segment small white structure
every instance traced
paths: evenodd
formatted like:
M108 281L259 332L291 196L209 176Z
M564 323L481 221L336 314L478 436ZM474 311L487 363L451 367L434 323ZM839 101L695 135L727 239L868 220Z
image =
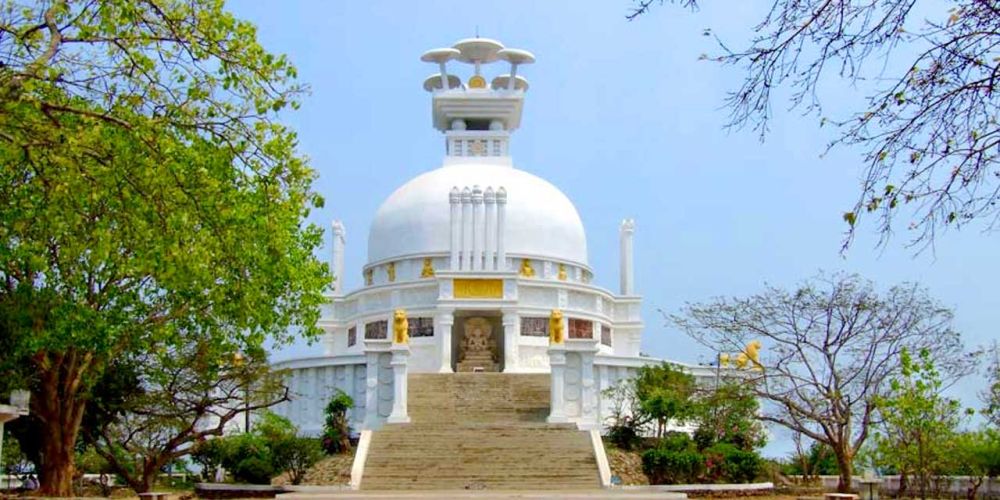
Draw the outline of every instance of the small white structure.
M10 393L10 404L6 405L0 404L0 457L2 457L3 444L5 432L4 431L4 424L21 416L25 416L29 414L29 408L30 392L25 390L17 390ZM3 471L3 465L0 461L0 471Z
M621 286L618 294L592 284L584 226L572 201L553 184L514 166L510 152L510 136L519 128L528 82L516 73L520 66L534 62L534 55L482 37L458 41L453 47L428 51L421 59L437 65L438 72L422 82L432 100L432 125L444 135L445 156L441 165L406 182L381 203L369 231L363 288L347 292L341 286L346 233L342 224L333 222L333 270L336 280L319 325L326 331L323 355L278 362L275 367L291 369L290 384L295 399L276 408L307 433L320 432L324 406L336 388L349 393L357 405L350 417L354 430L378 428L384 421L405 421L405 373L450 373L456 371L500 371L512 373L552 373L552 421L575 422L582 428L596 428L605 422L609 409L601 391L632 375L639 366L661 361L639 356L641 334L640 297L635 294L632 250L635 221L626 218L621 227ZM395 311L405 311L409 336L405 351L392 342ZM509 72L487 84L482 67L500 61L509 62ZM550 344L550 317L558 310L567 340ZM452 59L474 67L465 84L446 67ZM713 377L711 368L689 367L696 376Z

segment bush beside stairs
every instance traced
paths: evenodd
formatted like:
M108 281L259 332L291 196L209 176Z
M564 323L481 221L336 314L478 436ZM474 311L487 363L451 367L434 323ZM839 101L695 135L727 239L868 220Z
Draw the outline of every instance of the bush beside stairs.
M549 375L488 373L456 373L452 374L411 374L408 381L409 391L408 402L411 424L388 424L373 433L361 485L362 490L441 490L482 489L493 490L600 489L598 468L588 432L577 430L574 424L547 424L545 419L549 413Z

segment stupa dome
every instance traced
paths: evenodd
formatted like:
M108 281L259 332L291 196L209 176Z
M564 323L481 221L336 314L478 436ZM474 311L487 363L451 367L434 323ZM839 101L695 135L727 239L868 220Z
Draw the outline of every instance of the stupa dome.
M430 254L446 254L450 251L451 231L449 195L455 187L460 191L467 187L498 191L502 187L507 193L506 219L504 235L507 255L564 262L587 266L587 251L585 231L578 212L568 197L552 184L523 170L466 157L461 163L451 163L418 176L400 187L385 200L377 211L370 229L368 243L368 264L387 260Z

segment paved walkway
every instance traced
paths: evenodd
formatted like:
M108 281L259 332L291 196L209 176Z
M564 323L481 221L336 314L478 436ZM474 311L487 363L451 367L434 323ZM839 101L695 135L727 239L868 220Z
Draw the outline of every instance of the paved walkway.
M438 499L442 498L457 499L491 500L510 499L533 500L564 499L571 500L606 499L604 498L635 500L655 499L660 500L683 500L687 499L686 494L657 491L625 490L562 490L540 491L488 491L484 490L464 491L356 491L334 488L323 490L310 488L309 490L277 495L280 500L308 500L330 498L338 500L355 499L361 500L380 499Z

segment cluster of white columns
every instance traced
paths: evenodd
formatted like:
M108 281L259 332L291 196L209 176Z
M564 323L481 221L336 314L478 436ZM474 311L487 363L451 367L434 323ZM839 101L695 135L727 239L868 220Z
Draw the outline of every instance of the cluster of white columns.
M506 255L504 243L505 211L507 192L502 186L495 191L489 186L485 191L475 184L471 189L467 186L461 190L454 186L449 194L451 231L450 266L451 270L474 271L487 271L506 270Z

